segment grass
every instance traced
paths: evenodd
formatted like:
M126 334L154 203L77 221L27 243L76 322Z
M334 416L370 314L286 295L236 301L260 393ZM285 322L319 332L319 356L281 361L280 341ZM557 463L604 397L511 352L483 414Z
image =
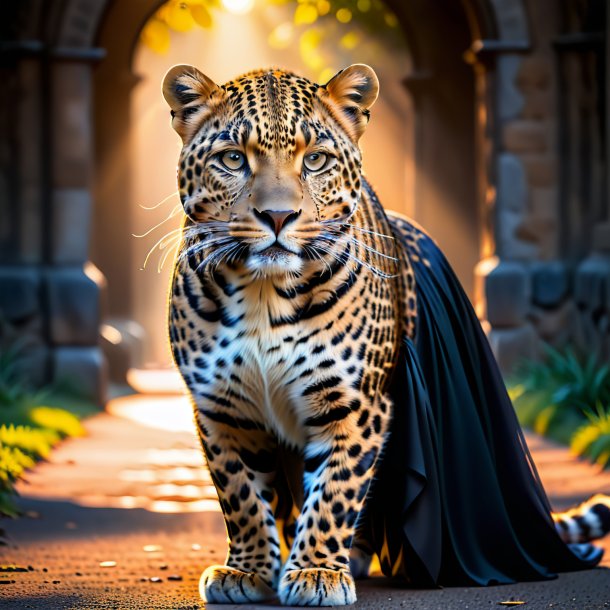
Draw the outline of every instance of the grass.
M576 455L581 455L599 463L604 467L610 466L610 365L600 361L595 355L584 356L571 349L557 350L546 346L543 362L527 362L520 366L516 373L507 383L510 395L521 424L542 435L569 446Z
M79 420L97 411L97 406L66 387L55 386L38 389L31 387L22 371L28 345L6 332L6 323L0 322L0 336L5 338L0 344L0 516L14 517L18 515L15 485L37 461L46 458L54 446L64 438L84 435L84 429ZM0 542L3 533L0 529Z

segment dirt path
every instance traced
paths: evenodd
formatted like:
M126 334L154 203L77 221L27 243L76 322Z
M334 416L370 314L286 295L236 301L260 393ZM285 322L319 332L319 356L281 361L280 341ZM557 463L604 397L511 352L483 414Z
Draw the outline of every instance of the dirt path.
M40 464L20 487L21 505L27 516L14 522L3 522L10 535L10 545L0 548L0 565L14 564L23 571L0 572L0 608L71 609L176 609L205 608L197 593L199 574L204 566L224 560L225 531L209 478L202 466L198 445L190 426L190 411L181 398L142 399L141 405L133 401L127 411L118 405L122 417L105 413L87 420L88 437L65 442L53 455L50 462ZM610 608L610 569L602 568L563 575L553 581L484 588L453 588L430 591L400 589L380 578L358 583L358 601L354 608L466 609L502 607L500 601L526 601L526 608L553 608L579 610ZM598 491L610 492L610 473L599 473L596 467L574 460L565 450L533 436L528 440L553 505L560 510ZM606 541L607 556L604 564L610 567L610 541ZM208 604L209 610L231 607Z

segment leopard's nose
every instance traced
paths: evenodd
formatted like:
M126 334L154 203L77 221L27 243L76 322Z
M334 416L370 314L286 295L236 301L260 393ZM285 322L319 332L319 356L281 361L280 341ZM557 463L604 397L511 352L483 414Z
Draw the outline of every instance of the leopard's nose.
M255 208L253 210L256 218L273 230L275 235L278 236L281 231L285 226L294 221L300 216L302 209L296 212L292 210L266 210L260 211Z

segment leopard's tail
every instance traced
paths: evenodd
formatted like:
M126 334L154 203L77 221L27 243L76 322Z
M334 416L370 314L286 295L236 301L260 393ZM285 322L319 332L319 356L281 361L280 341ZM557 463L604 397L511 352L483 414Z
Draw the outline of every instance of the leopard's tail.
M552 514L556 529L562 539L566 543L584 543L603 537L610 532L610 496L598 494L593 496L578 506L566 511Z

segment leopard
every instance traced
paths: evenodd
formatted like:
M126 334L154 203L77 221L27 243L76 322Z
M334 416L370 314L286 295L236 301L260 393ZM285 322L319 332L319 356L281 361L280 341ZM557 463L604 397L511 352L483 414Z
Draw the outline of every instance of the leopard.
M379 92L379 80L372 67L354 63L321 86L288 70L277 68L253 70L221 86L191 65L173 66L164 78L162 91L170 109L172 126L183 141L176 175L185 218L169 296L169 337L173 358L192 399L196 428L226 524L228 551L224 563L207 567L200 577L200 594L206 602L251 604L278 597L283 605L316 606L350 605L356 601L355 579L365 576L375 553L383 555L360 528L367 505L375 499L375 480L392 429L395 398L389 390L407 342L417 341L421 293L414 268L432 268L428 249L437 247L420 226L400 214L385 211L363 171L360 142ZM398 574L403 553L381 562L385 574Z

